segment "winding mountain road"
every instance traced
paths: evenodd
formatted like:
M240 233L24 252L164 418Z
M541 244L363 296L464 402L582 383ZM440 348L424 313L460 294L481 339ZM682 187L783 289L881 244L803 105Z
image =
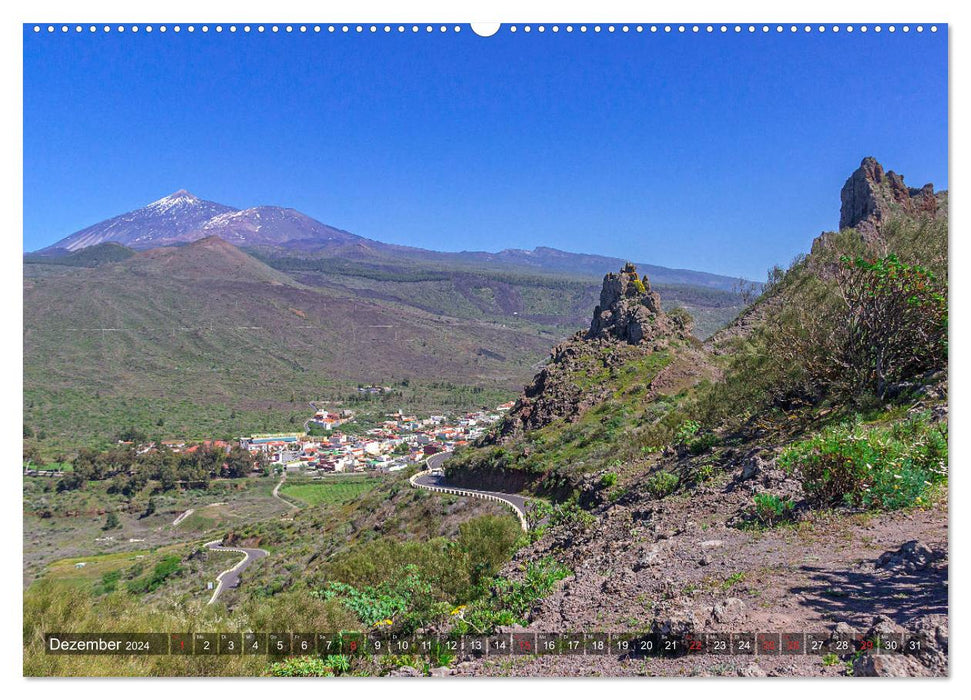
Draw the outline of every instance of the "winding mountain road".
M232 567L224 571L217 576L217 585L212 596L207 604L211 606L225 589L232 589L238 587L241 573L253 563L265 557L269 554L266 550L255 548L225 547L220 544L222 540L215 540L205 544L210 551L225 552L233 552L243 554L244 558Z
M456 495L473 497L500 502L510 507L515 511L523 531L528 531L528 526L526 518L526 503L528 499L521 495L451 486L446 483L444 477L433 472L441 467L444 462L452 455L449 451L433 455L426 460L426 470L418 473L410 478L410 482L413 487L428 490Z

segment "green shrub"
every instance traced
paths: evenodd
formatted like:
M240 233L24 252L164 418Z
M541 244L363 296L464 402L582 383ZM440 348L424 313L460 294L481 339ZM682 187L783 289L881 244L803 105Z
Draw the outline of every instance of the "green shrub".
M169 577L179 574L182 570L180 557L177 555L168 555L157 564L150 575L129 581L126 585L129 592L136 594L149 593L153 592L162 586Z
M554 512L552 504L545 500L539 499L531 499L527 504L526 518L531 532L537 529L544 520L548 521L552 519Z
M670 494L677 488L679 481L678 477L672 473L664 471L659 471L650 476L646 482L646 488L649 494L656 498L662 498Z
M481 634L490 632L499 626L520 625L527 625L526 617L536 602L545 597L559 581L572 574L571 570L551 557L547 557L538 561L527 564L522 580L516 581L504 578L498 578L494 580L489 596L475 601L464 609L457 609L452 613L456 618L455 630L461 634L472 632Z
M583 529L590 527L596 520L595 516L582 508L579 505L576 501L569 501L565 503L558 504L553 507L553 512L550 521L550 525L566 525Z
M692 420L685 420L679 427L675 435L675 441L680 444L685 444L691 439L697 435L701 427L699 422Z
M411 574L417 574L423 582L432 586L435 599L460 598L467 594L469 586L469 569L465 566L466 560L453 541L443 538L424 540L401 541L391 536L384 537L356 544L336 554L326 565L324 570L328 580L343 582L361 591L369 587L375 589L404 580ZM415 491L415 495L421 496L421 492Z
M754 505L754 514L758 521L767 527L771 527L790 518L794 508L794 503L790 498L783 499L775 495L766 493L757 494L753 497Z
M933 273L921 266L904 264L893 254L877 260L843 256L837 280L847 310L839 326L843 333L839 337L841 354L836 356L837 363L842 369L840 379L847 392L869 390L882 397L890 385L945 366L947 362L948 303L946 285L937 279Z
M269 675L277 677L329 677L335 675L333 668L323 659L319 657L305 656L288 659L271 664L269 670Z
M695 483L703 483L711 479L715 473L715 466L710 463L705 463L698 466L693 472L692 477Z
M616 473L612 472L608 472L601 476L600 485L605 488L608 488L615 485L617 483L618 477Z
M94 593L97 595L101 595L114 592L121 577L121 570L112 570L104 573L99 583L94 588Z
M717 436L710 432L701 433L701 425L698 421L692 420L686 420L679 427L676 432L674 441L676 446L687 450L690 454L697 455L704 452L717 443Z
M948 448L945 428L931 424L925 415L891 426L868 426L859 423L830 428L812 438L790 445L780 456L779 465L800 477L809 499L817 505L841 505L889 510L922 504L928 488L947 479Z
M362 623L370 627L380 624L390 625L397 618L411 617L413 613L423 610L430 603L431 587L421 579L415 566L409 566L407 575L403 579L386 581L379 585L360 588L339 581L330 581L318 595L324 600L338 599L357 616Z
M668 311L668 316L678 324L685 328L690 328L694 323L694 319L688 310L681 306L678 306Z
M468 578L472 590L469 595L475 595L480 587L498 573L499 569L512 555L522 534L518 520L507 516L482 516L460 524L457 545L461 556L455 563L456 567L462 567L468 571Z
M714 433L706 432L689 440L686 445L690 453L694 455L699 455L706 451L718 443L718 438Z

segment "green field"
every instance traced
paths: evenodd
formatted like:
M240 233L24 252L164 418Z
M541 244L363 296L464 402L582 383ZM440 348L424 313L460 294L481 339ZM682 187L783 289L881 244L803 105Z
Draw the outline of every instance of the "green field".
M281 495L300 501L309 506L316 506L322 504L342 504L356 499L379 484L382 479L369 477L333 477L323 481L286 484L281 488Z

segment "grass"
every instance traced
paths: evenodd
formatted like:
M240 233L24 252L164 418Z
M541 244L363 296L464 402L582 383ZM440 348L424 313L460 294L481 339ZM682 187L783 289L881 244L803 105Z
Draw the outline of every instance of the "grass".
M380 478L362 477L328 477L324 480L308 483L293 483L287 482L280 490L281 495L297 500L309 506L316 506L322 504L341 504L355 500L372 489L377 484L381 482Z
M56 490L56 479L44 477L24 477L23 482L23 557L25 574L29 579L57 560L108 554L119 554L193 540L212 539L243 523L255 522L280 515L287 510L278 500L270 497L275 480L263 478L212 481L208 489L175 490L160 494L153 494L154 483L150 482L145 489L129 498L117 493L107 493L111 482L88 482L82 489L62 492ZM108 511L117 513L121 527L107 532L101 530ZM189 509L196 509L194 513L173 528L172 523L178 515ZM145 516L150 499L155 505L155 512Z
M47 567L44 577L46 581L56 581L64 585L84 590L94 590L104 577L138 565L144 566L153 565L165 555L181 549L178 545L170 547L162 548L155 552L144 550L66 559L55 562Z
M515 445L508 449L484 448L466 450L450 462L448 470L471 471L488 466L524 472L535 477L544 476L543 488L551 494L582 474L606 469L611 472L618 464L634 457L641 458L644 435L652 422L658 403L653 397L651 383L663 369L678 361L676 350L651 352L636 346L602 349L592 347L573 359L572 369L561 371L555 382L582 393L605 394L604 400L575 417L559 418L540 428L530 431Z
M720 585L720 588L724 591L729 591L736 585L742 582L746 579L746 572L737 572L727 577Z

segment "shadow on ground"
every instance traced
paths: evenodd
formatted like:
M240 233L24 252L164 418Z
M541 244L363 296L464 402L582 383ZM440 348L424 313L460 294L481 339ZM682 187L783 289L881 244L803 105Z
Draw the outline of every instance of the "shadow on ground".
M813 584L790 589L791 593L801 596L805 605L831 617L849 621L855 619L869 623L874 615L885 615L902 625L917 617L930 614L948 614L948 565L944 563L918 572L874 570L831 570L814 567L801 567L802 571L808 574Z

